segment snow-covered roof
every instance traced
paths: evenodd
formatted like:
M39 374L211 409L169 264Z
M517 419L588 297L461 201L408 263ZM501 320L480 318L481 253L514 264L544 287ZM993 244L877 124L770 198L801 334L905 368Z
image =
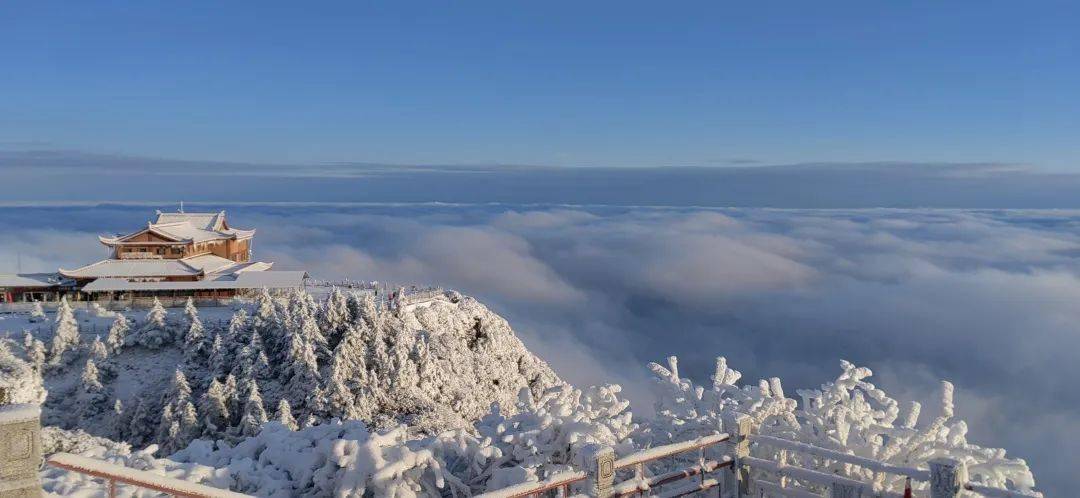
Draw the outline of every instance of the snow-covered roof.
M237 273L251 271L262 271L269 270L273 266L273 262L251 262L247 263L240 263L227 269L229 273Z
M59 269L60 274L70 278L128 278L151 277L177 277L220 273L224 274L244 271L269 269L273 263L256 262L250 263L239 263L210 253L181 259L107 259L73 270Z
M201 270L185 264L179 259L131 259L127 260L107 259L73 270L58 269L60 274L70 278L139 277L170 277L199 275Z
M233 267L237 266L237 262L212 254L204 254L178 260L188 266L206 273L214 273L224 271L232 271Z
M189 213L183 212L169 213L157 211L157 218L154 224L187 223L195 227L205 230L217 230L226 227L225 222L225 211L213 213Z
M163 213L159 211L155 222L148 223L146 228L126 235L115 237L98 237L101 242L108 245L125 243L131 238L147 231L167 240L186 243L226 239L246 239L254 236L255 230L246 230L230 228L225 220L225 212L211 213ZM139 245L147 242L138 242Z
M57 275L53 273L35 273L33 274L0 274L0 287L8 288L15 287L50 287L58 285L62 283L62 279Z
M82 288L83 292L134 291L204 290L235 289L250 289L267 288L271 289L298 288L302 286L307 274L302 271L250 271L218 275L197 281L181 281L135 282L122 278L100 278L87 284Z
M150 225L150 230L156 233L165 235L176 240L199 242L210 240L229 238L246 238L254 235L254 230L241 230L224 228L216 230L210 230L193 225L189 222L174 222L165 224L158 223Z

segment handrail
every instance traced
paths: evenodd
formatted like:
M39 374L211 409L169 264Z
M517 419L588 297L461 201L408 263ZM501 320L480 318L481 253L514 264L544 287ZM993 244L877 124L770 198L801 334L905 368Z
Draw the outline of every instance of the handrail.
M892 465L877 460L850 454L813 445L776 437L756 434L748 436L751 442L758 443L795 451L859 466L877 472L881 472L910 477L914 480L925 482L930 480L930 471L922 469Z
M862 467L877 473L885 473L904 476L918 481L927 482L931 481L931 471L922 469L898 466L872 459L849 454L809 444L771 436L753 434L748 437L752 442L830 459ZM752 467L758 467L781 475L825 485L836 483L862 488L869 493L873 492L874 484L841 477L783 463L749 457L743 460ZM1043 496L1042 495L985 486L973 483L964 483L964 489L992 498L1030 498ZM785 488L766 481L755 481L759 485L764 484L768 487L776 486L787 491L796 488Z
M243 494L177 479L149 472L68 453L57 453L48 458L46 464L62 469L108 480L110 498L116 496L116 484L120 483L132 485L180 497L201 498L251 498L250 495Z
M698 465L645 479L642 466L648 462L693 450L702 450L706 447L726 441L731 437L723 433L700 437L692 440L655 447L628 455L614 462L614 470L621 470L635 467L636 478L616 484L614 490L616 496L639 492L641 486L648 488L711 472L719 468L732 465L731 459L726 457L718 461L701 459ZM526 482L478 495L477 498L518 498L536 495L555 489L560 490L562 496L568 496L570 485L588 478L583 471L558 473L540 482ZM716 481L703 478L701 482L685 489L684 494L708 489L717 485Z
M554 489L561 489L563 496L568 496L569 485L586 479L586 472L578 471L556 473L547 479L537 482L527 482L514 485L477 495L475 498L519 498L539 494Z
M622 458L618 459L614 462L614 468L618 470L630 467L634 465L674 455L702 447L711 445L726 441L731 438L727 433L722 433L701 437L691 440L663 445L633 453Z

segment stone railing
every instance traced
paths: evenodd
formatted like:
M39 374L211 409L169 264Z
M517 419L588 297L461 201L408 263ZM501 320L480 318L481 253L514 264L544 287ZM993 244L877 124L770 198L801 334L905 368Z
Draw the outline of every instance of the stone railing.
M7 498L26 498L42 496L39 471L42 459L41 441L40 406L31 404L0 405L0 496Z

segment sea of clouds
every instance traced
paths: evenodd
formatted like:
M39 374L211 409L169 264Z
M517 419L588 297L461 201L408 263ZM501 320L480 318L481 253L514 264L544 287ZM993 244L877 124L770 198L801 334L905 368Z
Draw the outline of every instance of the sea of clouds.
M1065 495L1080 439L1080 361L1080 211L895 209L828 210L392 204L372 205L266 203L227 206L234 225L257 228L255 254L282 269L303 268L316 277L444 285L475 295L506 317L525 342L568 380L578 384L617 382L625 385L638 411L650 411L645 363L678 354L685 373L703 380L721 353L750 381L769 376L781 376L788 390L815 386L837 374L841 358L872 368L879 385L902 398L932 401L939 379L949 379L957 386L958 415L970 421L972 441L1003 448L1030 461L1041 485L1052 495ZM0 208L0 272L47 270L84 264L106 256L94 234L123 231L144 224L158 205L25 206ZM189 204L189 210L213 207Z

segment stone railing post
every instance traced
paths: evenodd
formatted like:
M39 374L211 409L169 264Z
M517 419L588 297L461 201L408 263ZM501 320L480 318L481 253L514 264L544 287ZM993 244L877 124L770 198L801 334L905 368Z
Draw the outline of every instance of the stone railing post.
M31 404L9 404L0 406L0 496L7 498L37 498L43 496L39 475L39 467L41 463L41 441L40 406Z
M611 447L603 446L596 444L591 444L583 448L583 458L586 467L585 471L587 476L586 484L587 488L586 492L588 497L609 498L613 492L615 452Z
M928 462L931 475L930 484L930 498L955 498L959 497L967 478L966 466L963 462L949 458L937 458Z
M724 498L744 498L750 496L750 470L748 466L742 463L742 459L750 455L750 442L748 437L753 431L753 422L750 416L743 414L733 414L724 418L722 429L729 434L732 451L733 463L728 472L723 472L722 491Z

